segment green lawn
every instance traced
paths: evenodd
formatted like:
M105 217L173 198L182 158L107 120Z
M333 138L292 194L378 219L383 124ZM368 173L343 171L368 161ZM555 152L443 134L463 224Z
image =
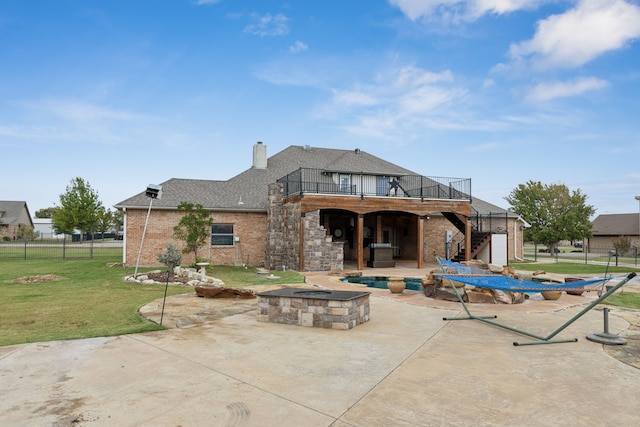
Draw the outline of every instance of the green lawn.
M512 261L508 263L510 267L516 270L522 270L529 271L544 270L549 273L568 274L603 274L607 271L610 273L628 273L633 271L640 272L640 269L636 269L627 267L623 267L609 266L608 271L606 265L571 263L570 262L564 263L560 262L556 263L513 262Z
M621 267L609 266L608 271L606 266L602 265L567 263L529 263L525 262L521 263L514 262L510 262L509 267L518 270L530 271L543 270L550 273L565 274L569 275L574 274L604 274L605 272L613 274L617 276L635 271L639 273L640 269L636 269L627 267ZM607 298L603 303L612 305L635 309L640 309L640 293L636 292L624 292L624 285L621 289L621 293L617 293Z
M236 287L262 285L285 284L304 283L305 276L293 270L281 271L274 271L273 274L278 279L267 279L268 274L257 274L257 269L252 267L241 267L221 265L207 267L207 274L220 279L229 287Z
M640 293L634 292L624 292L624 285L622 291L623 292L618 293L607 298L604 303L616 306L640 310Z
M139 308L149 302L163 297L165 285L146 285L123 281L124 276L133 272L132 268L108 267L104 260L65 261L57 260L2 262L0 272L0 346L22 343L116 335L158 330L164 328L143 318L138 312ZM228 286L241 286L284 283L299 283L304 281L304 275L291 271L274 273L281 278L277 280L266 279L266 275L260 275L252 268L214 266L209 268L209 274L221 279ZM172 285L168 289L168 295L194 292L192 287ZM51 275L57 280L29 282L15 279ZM150 270L140 268L139 273Z
M139 307L164 295L164 286L124 283L125 268L107 267L105 261L44 261L2 262L0 276L0 346L19 343L116 335L163 329L163 327L148 321L138 314ZM27 283L15 282L19 278L54 274L57 280ZM169 295L192 291L189 287L171 286L168 291Z

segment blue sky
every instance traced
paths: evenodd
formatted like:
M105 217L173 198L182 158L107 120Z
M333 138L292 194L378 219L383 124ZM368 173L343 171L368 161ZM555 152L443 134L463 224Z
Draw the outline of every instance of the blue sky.
M640 194L640 9L638 0L547 1L543 0L325 0L321 1L219 0L5 0L0 3L0 200L26 200L32 212L56 204L72 178L80 176L90 183L107 207L171 177L226 180L251 166L253 143L263 140L270 156L291 145L363 150L424 175L472 178L473 195L507 209L505 198L519 184L532 180L549 184L562 183L587 195L597 214L639 212L635 196Z

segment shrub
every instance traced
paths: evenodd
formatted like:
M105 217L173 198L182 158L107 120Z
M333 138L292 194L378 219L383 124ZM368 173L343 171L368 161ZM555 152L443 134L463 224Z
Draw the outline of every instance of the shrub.
M172 269L172 268L181 264L182 260L182 254L180 250L172 243L168 243L166 247L168 249L164 252L159 253L157 257L158 261L166 265L168 269Z

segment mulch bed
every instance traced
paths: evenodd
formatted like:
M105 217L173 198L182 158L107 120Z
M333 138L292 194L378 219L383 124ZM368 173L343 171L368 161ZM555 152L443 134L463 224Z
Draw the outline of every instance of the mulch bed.
M156 273L156 272L151 273L147 273L148 278L157 282L161 282L163 283L167 282L167 277L168 271ZM180 283L185 284L191 280L193 280L185 276L177 276L173 273L169 273L169 283Z

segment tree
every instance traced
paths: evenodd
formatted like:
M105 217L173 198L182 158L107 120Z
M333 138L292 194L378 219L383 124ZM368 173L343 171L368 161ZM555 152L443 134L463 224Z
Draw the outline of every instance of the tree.
M40 235L40 233L30 226L26 226L20 228L16 236L26 242L31 241L37 239Z
M60 206L56 206L52 219L53 228L56 233L73 234L75 229L80 230L81 236L86 232L94 232L99 222L101 213L103 209L102 203L99 200L97 192L92 189L88 182L85 182L81 177L76 177L70 181L65 193L60 195Z
M185 246L182 250L183 253L193 253L195 262L198 262L198 249L206 243L210 238L211 228L213 221L208 210L204 209L202 205L198 204L194 204L187 202L181 202L178 206L178 211L185 212L177 226L174 227L174 237L184 242Z
M54 213L57 208L55 207L50 207L46 208L40 209L35 212L35 218L52 218Z
M96 231L102 234L103 238L105 233L111 230L114 225L115 221L114 213L109 209L105 209L102 205L99 211L99 216L98 221L96 225Z
M616 250L616 253L620 256L624 256L631 248L631 237L622 235L612 241L613 245Z
M579 189L572 192L563 184L555 184L547 185L540 182L529 181L525 184L521 184L504 199L511 205L513 211L523 217L532 226L524 231L525 240L547 245L550 250L554 251L560 240L577 240L591 237L591 222L589 218L595 213L595 207L586 204L587 196L582 194Z
M166 246L166 251L158 254L157 257L158 261L166 265L171 274L173 267L180 265L182 261L182 255L179 249L172 243L168 243Z

